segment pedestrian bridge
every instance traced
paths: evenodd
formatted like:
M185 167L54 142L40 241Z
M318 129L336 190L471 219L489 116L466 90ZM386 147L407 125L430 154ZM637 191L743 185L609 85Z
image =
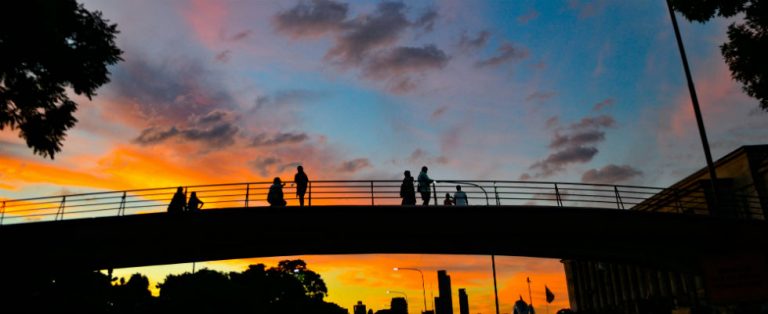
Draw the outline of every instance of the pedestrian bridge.
M678 191L645 187L578 184L574 183L449 180L432 185L432 201L461 185L469 196L471 206L399 206L399 181L313 181L308 191L306 207L292 206L297 200L288 199L289 207L266 207L264 201L269 183L259 182L184 187L187 193L194 192L205 202L204 211L173 215L164 212L176 187L69 195L3 201L0 231L3 254L0 269L100 269L252 257L321 254L405 253L474 254L610 260L675 268L688 267L705 258L727 255L763 254L768 241L768 226L765 221L695 215L708 212L706 195L699 191ZM288 182L285 195L293 193ZM747 210L759 210L758 199L755 206Z

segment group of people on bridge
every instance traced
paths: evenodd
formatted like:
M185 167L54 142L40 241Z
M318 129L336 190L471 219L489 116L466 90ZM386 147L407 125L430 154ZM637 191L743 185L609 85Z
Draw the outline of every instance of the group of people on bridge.
M422 205L428 206L432 195L431 186L436 181L431 179L427 174L428 168L424 165L416 179L417 185L414 187L414 178L407 169L404 173L404 178L400 187L400 196L402 199L402 205L416 205L416 191L418 191L422 200ZM178 187L177 191L174 195L168 207L168 213L195 212L201 210L203 203L193 191L187 203L186 194L182 187ZM279 177L275 177L267 195L267 202L272 206L287 206L283 191L284 184ZM296 186L296 195L299 202L299 206L303 207L309 181L308 177L302 166L298 166L292 185ZM465 206L469 205L468 198L465 192L463 192L460 185L458 185L452 198L450 193L446 193L443 205L450 205Z

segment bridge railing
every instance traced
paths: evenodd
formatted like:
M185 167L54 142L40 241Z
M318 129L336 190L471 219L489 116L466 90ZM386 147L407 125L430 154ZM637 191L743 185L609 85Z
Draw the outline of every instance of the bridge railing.
M440 180L430 185L429 205L443 205L446 193L452 197L459 185L466 194L470 205L493 206L547 206L595 208L627 209L676 213L709 214L713 202L704 190L685 190L635 186L553 182L457 180ZM99 192L40 197L1 201L0 206L0 225L30 222L131 215L149 213L165 212L177 187L158 188ZM401 205L400 180L321 180L310 182L305 197L305 206L340 205ZM247 182L239 183L187 186L182 187L188 198L193 191L204 203L203 210L242 207L261 207L269 205L266 200L271 182ZM745 194L720 198L719 207L738 212L740 216L762 218L761 198ZM298 206L295 183L286 181L283 190L288 206ZM417 192L417 203L422 204L421 194Z

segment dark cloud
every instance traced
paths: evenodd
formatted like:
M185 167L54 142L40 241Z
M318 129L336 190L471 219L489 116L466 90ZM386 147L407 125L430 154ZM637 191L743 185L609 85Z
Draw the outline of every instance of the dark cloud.
M251 146L272 146L284 144L291 144L300 143L305 141L310 137L305 133L292 133L277 133L269 135L265 133L257 134L259 135L254 136L251 142Z
M556 173L564 170L566 165L573 163L585 163L591 161L594 156L598 153L598 149L594 147L587 147L573 146L551 154L544 160L536 163L531 166L530 169L540 171L534 176L538 178L551 176Z
M428 8L412 21L407 18L408 8L404 3L397 1L385 1L378 3L372 12L361 14L353 18L347 18L348 9L347 4L328 0L316 0L309 3L301 2L294 7L275 16L273 22L279 32L295 38L329 35L333 37L334 45L325 53L325 59L343 68L360 68L365 77L372 80L386 81L388 89L394 92L407 92L415 89L417 80L409 75L444 67L449 59L445 52L433 45L426 45L422 47L394 47L404 32L410 28L431 31L438 17L437 11L433 8Z
M216 61L223 63L227 63L231 58L231 50L225 50L215 55L217 56L215 56Z
M582 182L612 184L628 180L634 177L642 175L642 172L628 165L622 165L620 166L611 164L599 169L591 169L585 172L582 176Z
M117 98L115 103L131 105L113 109L125 111L126 115L138 116L143 119L167 125L174 125L188 120L189 117L203 115L216 108L225 109L233 109L236 103L234 97L222 86L215 73L205 66L211 62L202 62L198 60L181 57L170 60L160 61L153 59L148 59L134 54L126 56L126 61L121 63L114 68L109 90L107 96Z
M192 119L193 123L200 125L208 125L226 121L232 121L237 120L237 116L233 113L228 111L220 110L212 110L212 111L204 115Z
M173 138L189 141L205 143L205 146L219 148L229 146L235 143L235 137L239 131L238 127L229 123L221 123L207 128L178 128L174 126L164 130L164 129L153 127L143 130L139 136L133 141L141 145L152 145L161 143Z
M611 127L615 126L615 121L612 116L606 115L600 115L600 116L584 118L577 123L570 125L572 129L597 128L604 127Z
M372 165L367 158L359 158L351 160L342 162L337 171L348 173L353 173L366 168L372 167Z
M529 102L533 101L540 102L545 101L554 97L558 94L554 92L537 91L527 96L525 100Z
M434 24L438 17L439 17L438 13L434 8L430 7L423 13L421 15L417 20L413 22L413 26L422 28L427 31L430 32L433 30Z
M281 12L274 17L272 22L277 31L287 35L293 38L317 37L326 33L337 31L342 28L348 12L348 4L329 0L312 0L310 3L300 2L294 7L286 11Z
M426 71L443 68L447 63L449 58L444 52L433 45L429 45L422 47L399 47L378 55L370 60L365 66L363 71L366 77L377 79L393 79L402 85L401 81L405 80L410 83L409 74L415 74L422 73ZM399 86L393 90L402 90L405 86Z
M498 49L498 54L487 59L481 60L475 63L475 67L480 68L491 66L495 66L503 64L510 61L518 60L526 58L528 56L528 52L523 49L514 47L511 43L503 43Z
M134 141L137 143L144 145L150 145L165 141L166 140L179 134L179 130L175 127L164 130L154 127L144 129L141 133Z
M614 99L610 98L608 98L604 100L595 104L593 108L593 111L599 111L605 108L609 108L613 106L615 103Z
M302 89L290 89L288 90L282 90L274 92L272 95L261 95L256 98L252 111L256 111L266 106L278 106L292 104L305 103L321 99L328 97L328 93Z
M480 49L484 47L490 37L491 33L488 31L484 30L477 33L477 35L473 38L466 35L466 33L462 33L459 43L459 48L465 51Z
M573 133L575 134L561 134L557 131L554 137L550 143L549 147L555 149L559 149L564 147L575 146L592 145L601 142L605 139L605 132L598 130L586 130L588 131Z
M521 180L526 179L548 177L558 172L564 171L567 165L574 163L585 163L591 161L598 152L596 145L605 140L605 133L602 129L615 126L615 121L611 116L605 115L593 117L586 117L577 122L572 124L565 128L560 127L556 128L549 146L554 151L543 160L535 163L528 169L537 171L532 174L525 173L521 176ZM547 119L547 127L550 128L556 127L559 123L557 116Z
M244 30L233 35L228 39L231 41L238 41L243 40L250 36L252 33L252 31L250 30Z
M376 9L371 15L363 15L345 23L343 34L337 37L335 46L327 52L326 57L348 65L360 64L368 53L374 49L384 47L396 42L400 34L411 25L405 14L406 8L405 4L398 2L390 2L386 1L378 4Z

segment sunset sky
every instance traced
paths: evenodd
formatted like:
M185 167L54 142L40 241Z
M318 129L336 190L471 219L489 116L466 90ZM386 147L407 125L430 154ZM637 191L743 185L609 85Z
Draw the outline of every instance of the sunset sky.
M369 1L83 1L85 8L101 11L121 32L116 39L125 60L111 68L111 82L101 87L92 101L79 96L78 125L69 132L62 151L54 161L33 155L13 130L0 131L0 199L108 190L268 180L276 175L289 179L301 163L311 179L400 179L402 171L428 165L433 179L484 179L615 183L665 187L705 165L665 1L425 1L391 2ZM473 313L491 311L490 257L409 255L387 256L308 256L308 264L330 282L331 300L349 309L357 299L370 300L377 310L388 296L382 291L407 289L412 312L420 310L419 281L410 274L390 272L394 266L422 266L434 278L434 269L447 269L454 279L454 289L467 286ZM732 78L719 52L729 20L718 19L704 25L679 19L715 158L747 144L762 144L768 133L767 117ZM506 313L524 285L525 271L550 282L560 307L566 307L564 275L558 260L501 257ZM251 261L212 262L213 268L241 270ZM189 264L151 270L156 274L189 268ZM533 280L542 286L533 293L542 296L544 280Z

